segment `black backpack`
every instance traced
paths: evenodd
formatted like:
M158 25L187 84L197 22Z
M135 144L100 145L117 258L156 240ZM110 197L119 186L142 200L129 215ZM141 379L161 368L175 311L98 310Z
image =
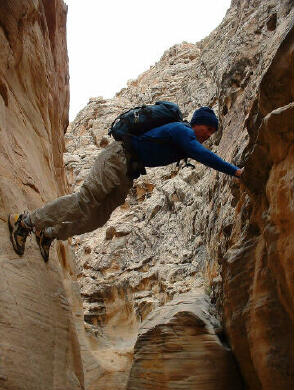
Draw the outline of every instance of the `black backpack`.
M183 116L177 104L165 101L159 101L152 105L145 105L133 108L123 113L114 120L108 133L108 134L113 136L116 141L123 141L129 135L139 136L152 129L171 122L183 121Z

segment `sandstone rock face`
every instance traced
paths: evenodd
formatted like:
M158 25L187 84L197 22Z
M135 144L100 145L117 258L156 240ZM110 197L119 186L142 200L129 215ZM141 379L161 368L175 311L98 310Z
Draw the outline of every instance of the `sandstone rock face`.
M230 351L224 348L214 331L216 323L212 323L213 316L211 316L207 299L200 289L200 293L184 294L165 305L156 309L152 313L142 324L134 350L135 355L127 387L128 390L143 389L180 389L197 389L201 390L242 389L242 384Z
M21 0L17 1L3 0L0 4L0 147L0 234L1 240L0 269L0 388L7 390L50 390L84 390L83 370L75 321L80 314L80 301L74 266L68 246L63 243L55 243L49 263L44 264L34 239L28 239L25 255L21 258L16 255L11 246L7 224L7 217L9 212L21 212L26 209L33 209L62 194L66 189L62 156L64 145L64 133L68 124L68 68L65 35L66 16L67 8L61 0Z
M238 358L244 376L250 388L275 389L289 389L293 383L293 354L294 344L291 335L293 328L293 286L294 280L293 257L294 212L293 208L294 156L294 137L293 126L294 104L293 68L294 62L294 38L292 29L282 43L261 82L258 97L254 102L248 118L248 128L253 149L246 164L246 174L240 190L239 201L236 208L236 220L233 228L231 245L226 255L222 270L224 289L223 293L224 301L223 305L226 328L235 354Z
M289 380L288 366L289 346L291 269L289 264L291 224L291 198L290 149L291 139L287 123L291 108L290 77L286 70L291 50L285 48L293 18L293 5L291 1L233 1L221 25L202 41L196 44L182 43L165 52L160 61L118 93L113 99L92 98L71 125L66 135L66 152L64 157L71 189L76 190L84 179L97 153L111 141L106 132L116 116L130 107L163 99L177 102L188 120L199 105L211 105L218 113L221 123L220 131L207 142L207 146L227 160L246 168L245 182L241 184L233 179L196 163L195 169L171 166L147 170L148 174L138 179L125 204L114 212L105 227L94 232L74 238L72 242L76 253L86 324L97 365L85 366L86 385L93 390L102 386L108 389L143 388L157 388L158 370L141 359L143 353L158 359L164 372L171 373L167 360L161 359L157 342L167 330L167 344L174 341L171 331L173 301L183 295L192 297L200 289L209 295L216 308L210 312L210 322L215 323L217 317L224 326L246 387L252 390L275 388L284 389ZM170 312L168 322L158 323L159 339L143 336L152 334L152 326L145 331L140 325L161 310ZM207 368L194 353L194 366L207 380L203 387L215 384L215 377L206 376ZM185 316L178 315L175 324L181 328L183 346L192 326L186 324ZM190 380L183 361L183 375L175 386L181 387ZM215 336L210 335L220 357L225 355L225 346L216 347ZM279 133L274 133L275 119L284 123ZM200 354L206 349L195 335L195 342ZM278 337L278 325L285 328L283 341ZM255 145L260 125L265 138L259 136L260 147ZM166 380L161 383L162 388L167 388L170 382ZM196 378L191 388L200 388ZM275 374L271 384L270 366Z

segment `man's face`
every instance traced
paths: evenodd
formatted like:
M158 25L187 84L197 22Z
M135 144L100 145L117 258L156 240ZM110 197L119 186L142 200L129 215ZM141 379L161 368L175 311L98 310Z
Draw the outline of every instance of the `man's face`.
M207 125L202 125L196 124L192 126L192 128L196 136L197 140L201 143L202 143L208 139L216 130L215 128Z

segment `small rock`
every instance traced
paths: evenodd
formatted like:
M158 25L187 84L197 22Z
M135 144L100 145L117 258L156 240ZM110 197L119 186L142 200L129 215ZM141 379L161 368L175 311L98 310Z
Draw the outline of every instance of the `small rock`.
M113 226L109 226L111 227L108 227L105 233L105 236L106 240L111 240L114 236L116 232L116 230Z
M99 145L100 147L105 148L107 145L108 147L109 141L106 137L103 137L100 142Z
M86 254L90 254L92 250L90 246L86 246L84 247L84 251Z

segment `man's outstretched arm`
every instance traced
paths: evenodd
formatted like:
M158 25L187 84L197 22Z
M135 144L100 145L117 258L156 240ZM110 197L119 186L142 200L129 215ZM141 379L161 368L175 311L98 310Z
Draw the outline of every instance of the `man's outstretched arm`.
M201 163L207 166L224 173L232 176L241 177L243 170L227 162L222 159L217 155L206 148L198 141L192 131L186 131L173 139L176 141L178 146L184 151L188 158L192 158Z

